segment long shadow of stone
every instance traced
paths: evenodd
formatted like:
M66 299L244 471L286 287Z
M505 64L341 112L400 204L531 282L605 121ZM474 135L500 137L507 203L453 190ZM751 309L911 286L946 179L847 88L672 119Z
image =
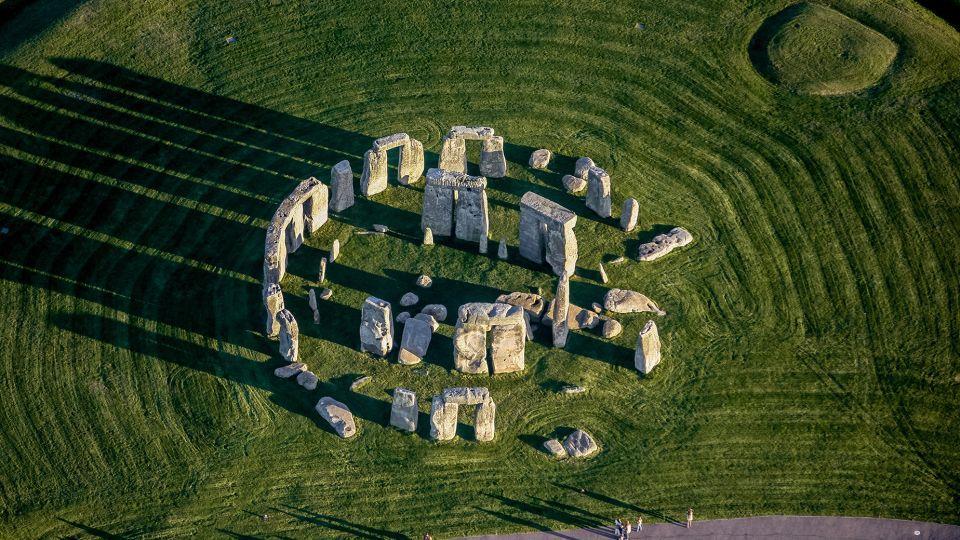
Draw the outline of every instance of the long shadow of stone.
M144 531L125 532L118 534L108 532L108 531L84 524L71 521L57 517L56 519L61 522L76 528L93 537L105 540L124 540L137 537Z
M562 507L553 502L541 503L542 499L533 499L537 502L524 501L494 494L485 494L506 506L525 513L563 523L572 527L579 528L595 527L604 523L591 516L583 515L581 511L569 511L570 506Z
M647 515L671 524L680 525L685 525L680 521L666 515L659 510L643 508L634 504L619 500L600 493L582 488L578 488L570 485L557 482L551 482L554 486L581 494L607 504L642 514Z
M569 333L565 350L581 356L598 360L620 367L632 367L634 351L588 333L590 331L578 331Z
M61 0L39 3L34 0L6 0L0 3L0 58L7 53L15 50L22 44L31 40L62 20L86 1L84 0Z
M371 538L378 539L382 538L405 539L410 537L397 532L358 524L333 516L319 513L285 504L280 508L274 507L273 510L289 516L300 521L308 523L356 538Z

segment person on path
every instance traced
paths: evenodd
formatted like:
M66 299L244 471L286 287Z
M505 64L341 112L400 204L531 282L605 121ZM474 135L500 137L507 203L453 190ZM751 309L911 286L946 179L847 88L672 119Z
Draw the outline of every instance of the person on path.
M693 518L693 509L689 507L687 514L687 528L689 528L692 526Z
M423 535L423 540L432 540L432 536L428 533L427 533Z
M629 519L627 519L625 523L625 539L628 540L632 531L632 525Z
M623 540L623 526L620 518L616 518L614 525L614 531L618 539L619 540Z
M643 521L642 519L642 515L638 515L636 529L638 533L642 531L642 525Z

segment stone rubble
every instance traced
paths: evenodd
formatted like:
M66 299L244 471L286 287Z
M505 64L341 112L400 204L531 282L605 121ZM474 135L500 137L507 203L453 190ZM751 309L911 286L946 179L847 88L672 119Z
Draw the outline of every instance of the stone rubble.
M406 311L405 311L396 315L395 320L398 324L404 324L407 320L411 318L411 313Z
M426 275L420 275L416 281L416 285L421 288L430 288L433 283L432 279Z
M309 371L302 371L297 375L296 380L297 384L309 391L315 390L318 384L318 377L313 373Z
M299 362L295 362L275 369L274 373L276 377L287 379L307 370L306 364Z
M661 316L667 314L659 308L655 302L639 292L614 288L609 290L605 296L603 304L604 309L616 313L628 313L651 312Z
M406 292L401 298L399 302L402 307L407 307L415 305L419 302L419 297L415 293L411 292Z
M623 329L622 324L613 319L606 318L603 323L601 333L604 338L609 339L615 338L621 334Z
M666 255L676 248L684 246L692 242L693 238L689 232L679 226L669 231L668 233L655 236L651 241L640 245L638 252L638 259L641 261L651 261Z
M323 288L325 289L322 289L319 295L319 299L322 300L328 300L332 297L333 293L332 289L328 288Z

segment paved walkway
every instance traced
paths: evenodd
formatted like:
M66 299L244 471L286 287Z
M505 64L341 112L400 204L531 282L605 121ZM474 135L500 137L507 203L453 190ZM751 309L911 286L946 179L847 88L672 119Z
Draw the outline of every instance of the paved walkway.
M889 519L843 517L765 516L758 517L703 521L695 521L692 528L686 530L685 525L659 523L644 525L642 533L632 532L630 540L663 539L768 539L813 540L817 539L868 540L960 540L960 526ZM468 537L475 540L485 539L496 540L539 540L614 538L612 526L603 528L525 533L508 535L492 535Z

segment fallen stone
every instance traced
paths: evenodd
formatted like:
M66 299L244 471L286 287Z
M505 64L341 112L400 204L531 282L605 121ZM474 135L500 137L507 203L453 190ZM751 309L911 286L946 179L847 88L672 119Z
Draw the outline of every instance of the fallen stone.
M448 314L447 309L444 305L440 304L428 304L421 309L421 313L424 313L430 315L439 322L446 320Z
M543 298L540 294L516 292L498 296L496 302L522 307L529 316L532 321L540 321L546 307Z
M391 313L392 309L390 303L372 296L366 299L361 309L360 337L361 343L360 350L380 356L386 356L393 347L393 319Z
M623 329L622 325L617 320L607 318L603 323L601 332L603 337L607 339L611 339L616 337L620 335Z
M430 246L434 245L433 233L430 227L426 227L424 230L424 233L422 245L426 246Z
M641 261L651 261L666 255L676 248L684 246L692 242L693 238L689 232L679 226L666 233L655 236L651 241L640 245L638 252L638 259Z
M599 264L599 272L601 280L601 282L605 284L609 282L609 280L604 268L602 262L600 263Z
M600 323L600 317L595 312L577 307L578 310L573 317L576 322L576 326L580 329L592 329L597 327Z
M635 368L643 374L648 374L657 366L661 359L660 350L660 343L657 326L653 320L649 320L639 334L635 354Z
M372 380L372 376L362 376L354 381L350 386L350 390L356 392L365 385Z
M340 249L340 243L338 239L334 239L328 256L328 263L332 263L335 262L339 255Z
M313 373L309 371L302 371L297 375L296 382L301 386L310 391L315 390L318 384L318 377Z
M572 433L564 440L563 444L564 448L571 457L585 457L597 452L598 447L592 436L582 430L578 429Z
M412 318L423 321L429 324L432 332L436 332L439 327L439 324L433 316L426 313L420 313Z
M543 443L543 447L547 453L554 457L561 458L567 456L567 452L561 443L556 439L549 439Z
M638 201L634 198L628 198L623 203L620 221L621 228L626 232L631 232L636 227L639 213L639 208Z
M432 279L426 275L420 275L416 281L416 286L423 288L430 288L433 283Z
M561 388L560 393L570 395L583 393L587 390L582 386L565 386Z
M389 231L389 229L386 225L378 224L374 224L372 228L373 228L374 231L381 233L385 233Z
M400 313L395 317L395 321L399 324L404 324L407 320L411 318L411 314L409 312L405 311Z
M299 362L295 362L275 369L274 373L277 377L286 379L305 371L307 368L306 364Z
M644 295L635 291L619 289L614 288L608 291L605 296L603 305L604 309L616 313L626 313L651 312L661 316L667 314L659 308L657 304Z
M611 265L617 265L622 263L626 261L626 257L622 256L620 256L608 262Z
M417 428L419 412L416 394L412 391L407 389L398 387L394 389L390 418L390 425L409 432L415 432Z
M318 284L321 284L325 282L327 263L327 257L323 257L320 262L318 276Z
M333 293L332 289L328 288L325 288L320 292L319 297L322 300L328 300L332 297Z
M419 302L419 297L415 293L411 292L407 292L401 297L400 302L400 306L406 307L413 306Z
M574 176L578 177L585 180L588 176L589 169L595 166L594 162L591 158L587 157L581 157L576 161L575 165Z
M345 438L352 437L356 432L356 427L354 417L346 405L330 397L322 397L315 408L320 415L327 421L340 437Z
M572 175L564 175L562 179L562 184L568 193L576 193L584 190L587 186L587 182L585 179Z
M531 153L529 160L529 167L536 169L546 169L552 157L552 152L547 149L538 149Z
M505 261L508 257L508 253L506 241L503 239L501 239L498 246L498 258Z
M570 330L591 329L596 328L600 322L600 316L591 310L587 310L573 304L568 304L567 325ZM554 307L554 301L551 301L548 306L541 320L541 324L553 326L553 319L552 315Z
M413 318L406 320L401 340L401 345L398 357L399 364L408 365L412 365L420 363L425 356L429 347L433 333L433 329L429 323L420 319Z

